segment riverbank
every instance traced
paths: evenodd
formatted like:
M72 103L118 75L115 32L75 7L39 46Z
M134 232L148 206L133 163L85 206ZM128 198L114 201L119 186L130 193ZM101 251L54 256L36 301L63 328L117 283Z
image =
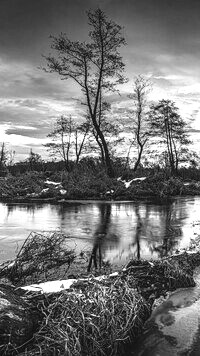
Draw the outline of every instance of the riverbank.
M64 236L54 232L47 240L43 235L29 237L15 260L1 268L1 277L15 284L18 288L31 283L31 275L33 283L56 279L60 279L60 290L55 291L51 290L46 294L41 294L41 282L36 288L37 292L26 292L23 297L30 307L40 314L39 323L31 341L20 355L53 355L57 352L76 355L121 355L126 354L127 350L140 332L151 311L154 301L168 292L180 288L194 286L193 273L194 268L200 264L200 253L195 250L199 245L199 241L193 242L188 250L160 261L130 261L125 268L114 273L110 269L94 270L90 274L86 270L86 260L80 268L80 259L84 260L87 256L75 256L73 250L61 249L65 240ZM72 283L69 290L65 290L64 282L59 277L61 271L65 271L65 279L73 278ZM16 355L13 351L8 350L4 355ZM52 272L45 275L45 270ZM49 258L55 254L55 258Z
M16 177L10 175L0 178L0 200L12 202L26 202L43 201L55 203L59 202L64 203L69 200L78 200L82 199L87 200L93 199L98 200L135 200L153 198L158 200L169 199L175 196L200 195L200 184L198 180L191 179L187 180L180 177L168 177L162 173L144 176L138 176L128 179L123 179L122 177L114 178L108 178L104 173L96 175L79 173L81 175L74 175L65 173L53 175L47 179L45 173L33 172L28 172Z

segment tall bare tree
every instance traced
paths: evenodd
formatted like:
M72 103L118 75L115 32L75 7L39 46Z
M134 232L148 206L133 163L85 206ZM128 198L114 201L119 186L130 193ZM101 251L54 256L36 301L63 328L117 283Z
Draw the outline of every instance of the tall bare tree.
M118 85L124 83L125 79L123 75L124 65L118 49L125 44L121 26L108 19L103 10L97 9L98 10L88 12L88 23L90 27L89 36L89 42L71 41L66 34L61 33L58 37L51 36L52 42L51 48L57 53L53 55L46 56L47 66L46 71L51 72L56 72L63 79L71 79L77 83L81 89L85 97L85 101L87 106L90 119L97 136L101 143L104 155L107 172L110 177L114 176L114 172L106 138L99 122L99 113L102 96L106 93L116 91Z
M136 147L137 151L137 157L134 166L133 170L136 171L141 162L143 152L149 138L149 134L147 110L147 95L150 89L150 85L151 85L149 80L140 75L134 80L133 94L128 95L133 101L134 109L131 113L131 118L130 116L131 121L130 126L134 135L131 141L127 157L129 157L130 151L132 147Z

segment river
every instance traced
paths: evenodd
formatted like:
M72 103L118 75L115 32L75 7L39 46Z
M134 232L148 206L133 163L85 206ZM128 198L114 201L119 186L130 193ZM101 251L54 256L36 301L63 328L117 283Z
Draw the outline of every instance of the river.
M130 258L136 258L157 259L172 254L178 249L187 248L191 240L200 234L200 197L181 197L162 204L151 201L145 202L108 202L86 201L72 201L62 204L53 205L44 203L20 204L0 203L0 262L14 258L20 247L31 231L53 231L58 230L67 234L70 238L68 239L70 246L74 247L79 251L91 251L95 249L101 251L102 259L116 265L125 265ZM187 355L196 356L200 354L200 268L195 271L196 287L176 291L152 313L151 317L147 322L143 335L138 339L130 352L131 356L162 356Z
M111 262L112 264L123 265L131 258L136 258L157 259L172 254L179 248L184 248L188 246L191 238L195 238L196 234L200 233L200 197L185 197L181 198L175 198L172 202L156 203L152 201L144 202L110 202L88 201L72 201L62 204L58 204L52 205L48 203L15 204L7 203L0 203L0 263L9 259L14 258L21 245L31 231L49 231L60 230L70 236L69 244L74 247L79 251L92 250L95 243L101 251L103 260Z

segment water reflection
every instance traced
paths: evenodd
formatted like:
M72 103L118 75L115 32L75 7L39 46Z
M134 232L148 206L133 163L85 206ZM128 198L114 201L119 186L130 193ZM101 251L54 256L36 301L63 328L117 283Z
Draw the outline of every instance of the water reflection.
M178 247L177 245L183 234L182 227L180 224L181 219L180 221L181 212L179 210L179 217L176 216L177 212L175 208L174 204L169 204L161 207L159 219L160 221L160 230L162 237L162 241L161 239L160 244L157 240L153 239L157 236L155 234L153 238L149 240L149 247L152 252L157 252L158 256L158 257L162 258L167 256L174 251Z
M100 270L102 266L102 250L101 248L103 243L107 236L108 231L110 226L111 216L111 207L113 207L109 204L102 204L99 206L100 214L100 219L93 237L94 242L88 266L88 272L90 272L92 265L92 261L96 270L99 267Z
M93 266L101 266L102 260L117 264L124 264L131 258L141 259L142 258L158 258L166 256L174 252L179 247L186 247L189 243L190 238L194 238L200 231L199 219L200 198L196 197L186 198L179 198L165 204L157 204L153 202L140 203L126 202L117 202L113 203L107 202L69 202L63 205L37 204L0 204L0 261L14 257L17 244L20 245L31 231L52 230L59 229L72 237L72 244L77 246L78 251L87 250L91 251L88 267L89 271Z
M139 210L138 206L136 206L136 211L137 223L136 227L135 240L137 255L137 260L140 260L140 252L141 248L140 245L140 241L142 230L144 226Z

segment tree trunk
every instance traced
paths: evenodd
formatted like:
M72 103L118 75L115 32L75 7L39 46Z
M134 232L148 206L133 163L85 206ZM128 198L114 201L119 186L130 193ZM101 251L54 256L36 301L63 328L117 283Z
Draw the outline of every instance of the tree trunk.
M139 148L140 146L139 151L139 152L137 160L134 166L133 170L135 173L140 163L142 155L144 144L143 146L140 142Z
M103 134L103 133L100 128L96 120L96 116L92 115L92 121L97 134L100 139L104 153L105 163L107 173L110 178L112 178L115 176L114 171L111 160L108 148L107 143Z

